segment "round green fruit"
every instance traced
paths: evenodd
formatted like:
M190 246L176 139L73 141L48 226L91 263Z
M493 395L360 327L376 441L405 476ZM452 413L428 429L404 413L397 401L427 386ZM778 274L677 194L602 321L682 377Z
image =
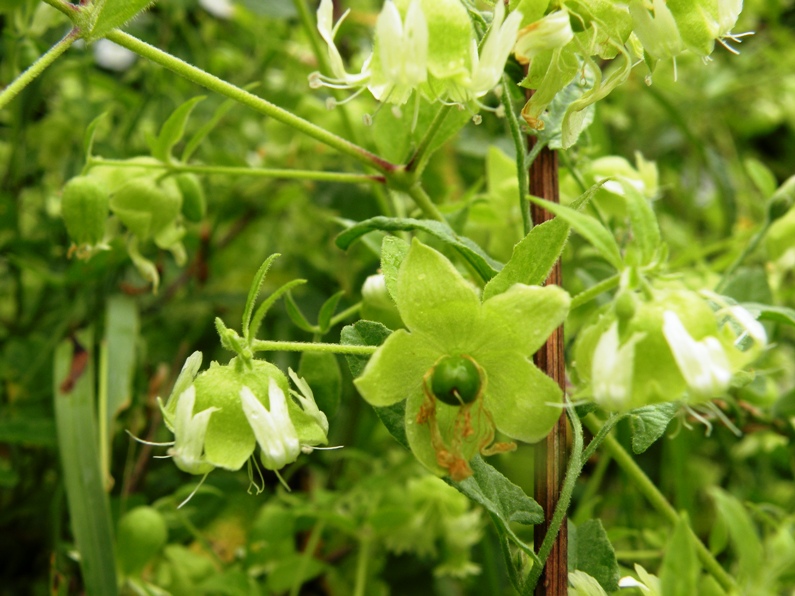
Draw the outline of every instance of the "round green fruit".
M438 361L433 370L431 378L431 391L437 399L449 405L459 406L473 402L481 392L482 382L480 372L476 364L469 358L465 356L447 356Z

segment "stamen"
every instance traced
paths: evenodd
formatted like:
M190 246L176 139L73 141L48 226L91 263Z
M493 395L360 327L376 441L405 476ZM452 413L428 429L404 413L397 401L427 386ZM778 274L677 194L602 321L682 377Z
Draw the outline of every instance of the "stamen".
M199 489L204 483L210 472L207 472L202 478L198 484L183 502L178 505L177 509L182 508L185 504L189 502Z

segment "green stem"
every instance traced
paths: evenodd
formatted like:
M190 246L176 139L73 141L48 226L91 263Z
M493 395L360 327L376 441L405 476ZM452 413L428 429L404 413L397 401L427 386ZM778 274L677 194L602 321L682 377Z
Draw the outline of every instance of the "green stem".
M371 540L369 537L365 537L361 539L357 558L356 575L354 592L354 596L364 596L366 587L367 573L371 547Z
M107 166L166 170L170 172L187 173L194 173L206 175L216 174L221 175L246 176L269 178L311 180L345 183L362 183L366 182L385 183L385 178L379 175L303 170L222 166L202 165L170 164L165 162L153 163L143 163L126 160L110 159L91 157L88 162L88 167L101 166Z
M298 596L300 589L303 584L303 580L310 561L313 557L321 538L325 525L325 521L318 521L313 528L302 554L301 560L298 571L294 578L293 584L290 591L290 596Z
M680 516L660 491L617 440L611 436L606 436L604 442L605 448L611 455L637 488L647 499L654 508L673 525L679 522ZM694 545L698 556L705 569L714 577L725 591L732 592L736 590L736 585L732 577L727 573L693 531L688 527ZM587 416L584 421L586 426L596 434L602 430L599 422L594 416Z
M276 351L324 352L330 353L368 356L373 354L377 350L377 346L363 346L321 343L259 340L254 340L251 345L251 349L255 352Z
M573 297L571 303L570 309L572 310L592 300L601 294L618 286L620 281L620 274L616 274L603 280Z
M732 264L724 271L720 280L714 289L718 293L723 291L727 285L731 277L740 266L758 247L760 243L771 227L772 221L767 218L761 229L751 237L748 243Z
M539 564L534 564L523 587L522 593L528 595L533 593L543 570L545 564L554 544L569 507L576 482L582 470L583 435L581 423L572 407L568 411L574 435L565 477L553 515L541 545L538 551Z
M444 216L442 214L419 183L413 185L408 189L407 194L413 199L415 203L423 212L428 218L446 223Z
M333 327L338 324L346 320L352 316L357 314L361 310L362 306L362 301L355 304L337 314L331 318L330 323L330 327Z
M527 235L532 227L532 220L530 212L530 203L528 199L529 185L528 168L525 164L527 157L527 150L526 137L522 133L520 124L515 111L510 91L512 87L509 83L508 77L503 75L501 101L505 112L506 120L515 148L516 158L517 176L519 187L519 201L522 218L524 235Z
M414 153L406 164L406 171L414 172L419 176L426 166L430 155L430 146L435 136L438 132L449 114L454 107L450 105L445 105L440 108L424 135Z
M74 28L22 73L4 89L0 93L0 109L2 109L28 85L34 80L51 64L69 48L79 37L79 31Z
M622 419L624 415L615 415L610 417L599 431L594 433L594 437L589 443L587 448L583 449L583 434L581 422L573 407L568 407L567 411L574 435L569 456L569 461L566 473L555 510L546 534L538 551L539 564L534 565L531 569L523 589L523 594L531 594L534 590L557 537L560 528L566 517L576 483L587 461L603 441L607 439L610 431L618 421Z
M361 147L255 95L231 84L184 61L119 30L115 30L107 35L108 39L168 69L201 86L230 98L260 113L273 118L385 174L396 170L397 166Z

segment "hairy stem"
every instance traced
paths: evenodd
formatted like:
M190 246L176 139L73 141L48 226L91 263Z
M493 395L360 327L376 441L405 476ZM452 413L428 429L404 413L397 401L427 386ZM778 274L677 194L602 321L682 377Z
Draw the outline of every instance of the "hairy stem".
M532 223L530 211L530 203L528 199L529 190L528 165L526 164L527 154L526 138L522 133L521 129L510 94L512 85L507 75L503 75L501 101L505 111L506 121L514 144L516 155L517 176L519 188L519 202L523 225L523 232L526 236L532 227Z
M184 61L119 30L116 30L107 35L108 39L172 71L197 84L234 100L253 109L258 112L281 122L385 174L396 170L397 166L363 148L300 117L266 100L223 80Z
M430 146L434 138L440 129L453 107L454 106L446 105L439 109L429 127L426 131L417 148L407 163L406 167L407 171L412 171L419 175L424 169L430 156Z
M605 448L631 480L637 489L644 495L651 505L673 525L679 522L680 516L671 504L630 455L614 437L606 435L604 441ZM688 528L698 556L705 569L713 576L725 591L732 593L737 588L733 579L723 568L708 549L689 527ZM584 421L586 426L595 434L601 433L602 427L597 419L592 416L587 416Z
M22 73L4 89L0 93L0 109L2 109L28 85L34 80L50 65L70 47L79 37L79 31L76 29L72 29L59 41Z
M221 175L244 176L285 179L310 180L346 183L385 183L385 178L381 175L374 175L339 172L245 167L180 164L176 163L170 164L165 162L155 163L143 163L126 160L109 159L92 157L88 163L88 167L101 166L107 166L165 170L169 172L182 173L194 173L206 175L216 174Z
M446 222L445 218L432 201L420 184L415 184L407 190L409 195L428 218L447 223Z
M363 346L321 343L259 340L254 340L251 345L251 349L255 352L278 351L321 352L341 354L358 355L371 355L377 350L377 346Z

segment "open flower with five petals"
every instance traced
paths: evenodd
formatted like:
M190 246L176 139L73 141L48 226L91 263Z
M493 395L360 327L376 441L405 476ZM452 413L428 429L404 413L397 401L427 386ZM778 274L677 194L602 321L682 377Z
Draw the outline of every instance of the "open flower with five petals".
M487 455L515 448L513 442L494 442L496 430L517 441L536 442L545 437L561 414L562 393L558 385L533 365L531 357L566 316L570 301L568 294L560 288L517 285L482 302L475 290L445 257L415 239L400 268L394 297L402 319L408 329L395 331L375 353L355 383L362 396L374 406L389 406L406 399L406 433L412 452L426 467L438 474L449 474L458 481L472 474L468 461L478 453ZM452 360L469 362L465 369L478 376L467 399L439 399L432 390L432 381L440 364Z

